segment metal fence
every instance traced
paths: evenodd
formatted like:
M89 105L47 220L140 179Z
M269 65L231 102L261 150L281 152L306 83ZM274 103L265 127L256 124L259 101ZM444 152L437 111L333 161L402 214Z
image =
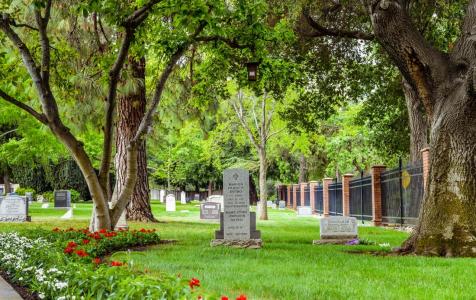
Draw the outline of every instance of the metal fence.
M296 207L300 206L301 204L301 186L298 185L297 187L296 198Z
M423 174L423 170L421 162L413 166L401 167L381 173L382 202L382 219L383 223L416 224L419 215L420 205L424 195Z
M315 212L320 213L318 214L323 214L323 187L321 183L318 183L320 184L314 186L314 208Z
M372 220L372 193L371 176L364 177L362 173L361 177L350 181L349 187L350 191L349 197L350 215L351 216L361 220Z
M343 215L342 204L342 182L336 182L329 185L329 214L334 216L339 215Z
M308 184L307 183L304 187L304 206L308 206L312 205L310 203L310 185Z

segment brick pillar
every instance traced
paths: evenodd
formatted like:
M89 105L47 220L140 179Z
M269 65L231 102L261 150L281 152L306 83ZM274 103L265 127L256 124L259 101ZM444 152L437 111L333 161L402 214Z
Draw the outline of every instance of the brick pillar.
M371 174L372 200L372 221L375 226L381 226L382 222L382 210L381 187L381 174L387 167L379 165L381 166L373 166Z
M314 213L315 209L315 195L314 191L316 188L318 184L318 182L316 181L312 181L309 183L310 199L310 204L312 212Z
M421 150L421 151L423 166L423 177L424 189L426 192L428 182L430 167L430 150L429 148L425 148Z
M293 209L297 210L297 200L298 202L297 195L297 190L299 185L297 184L293 184Z
M300 191L301 189L300 198L300 206L305 206L305 191L304 193L305 187L309 184L307 183L300 183Z
M288 208L291 208L291 193L292 185L288 185L287 188L287 202L286 204Z
M329 185L332 183L333 179L331 178L324 178L323 181L323 211L324 217L329 217Z
M344 174L342 178L342 198L343 204L342 202L343 212L343 216L350 216L350 180L352 179L353 175L354 174Z

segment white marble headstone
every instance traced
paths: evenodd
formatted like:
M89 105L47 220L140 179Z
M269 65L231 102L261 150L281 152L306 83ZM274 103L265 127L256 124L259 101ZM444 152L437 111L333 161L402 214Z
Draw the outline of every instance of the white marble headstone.
M246 240L250 239L250 223L249 200L249 172L244 169L229 169L224 171L223 176L224 210L224 221L223 219L224 237L225 240Z
M320 219L320 235L321 239L336 239L343 238L341 239L350 238L356 238L358 233L357 228L357 222L356 218L352 217L332 216L333 217L328 217Z
M26 198L14 195L9 195L4 197L0 197L0 222L24 222L28 220L28 202Z
M176 210L176 203L175 196L172 194L168 194L170 195L167 195L165 200L166 204L166 211L169 212L175 212Z
M159 196L161 204L162 202L163 204L165 196L166 192L165 190L160 190Z
M183 190L181 193L181 204L186 204L186 194Z
M156 189L152 189L150 192L151 195L150 196L151 200L159 200L160 198L160 191Z

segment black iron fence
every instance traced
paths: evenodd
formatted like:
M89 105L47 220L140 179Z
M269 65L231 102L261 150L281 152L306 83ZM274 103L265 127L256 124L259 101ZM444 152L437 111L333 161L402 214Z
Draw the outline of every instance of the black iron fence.
M411 166L401 167L381 173L382 206L382 219L383 223L416 224L422 199L424 194L423 173L423 169L421 163Z
M318 183L320 184L314 186L314 198L315 204L314 202L315 212L316 212L320 214L323 214L323 187L321 183Z
M361 173L361 177L350 181L349 187L350 191L349 196L350 216L355 217L361 220L372 220L372 191L371 176L366 176L364 177Z
M329 185L329 214L334 216L339 215L343 215L342 198L342 182L336 182Z
M304 206L308 206L312 205L310 203L310 185L308 184L307 183L304 187Z

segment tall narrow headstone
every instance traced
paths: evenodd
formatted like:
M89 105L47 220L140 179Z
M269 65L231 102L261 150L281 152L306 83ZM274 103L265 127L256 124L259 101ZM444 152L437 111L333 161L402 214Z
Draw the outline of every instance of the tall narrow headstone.
M183 190L181 193L181 204L186 204L186 194Z
M160 190L160 194L159 195L161 204L162 203L163 203L165 199L165 197L166 191L164 190Z
M255 220L255 214L253 214L253 220L250 214L249 197L249 171L242 169L229 169L224 171L223 176L223 188L224 210L221 220L221 229L215 233L215 239L211 242L211 246L222 245L245 248L260 248L262 243L260 236L260 232L255 230L256 223Z
M224 171L223 178L224 206L224 240L245 240L250 239L250 231L249 196L249 171L242 169L230 169Z
M151 200L159 200L160 198L160 191L156 189L153 189L149 192L151 193L151 197L150 195Z
M175 212L176 210L176 200L174 195L172 194L168 194L166 198L166 211L169 212Z

